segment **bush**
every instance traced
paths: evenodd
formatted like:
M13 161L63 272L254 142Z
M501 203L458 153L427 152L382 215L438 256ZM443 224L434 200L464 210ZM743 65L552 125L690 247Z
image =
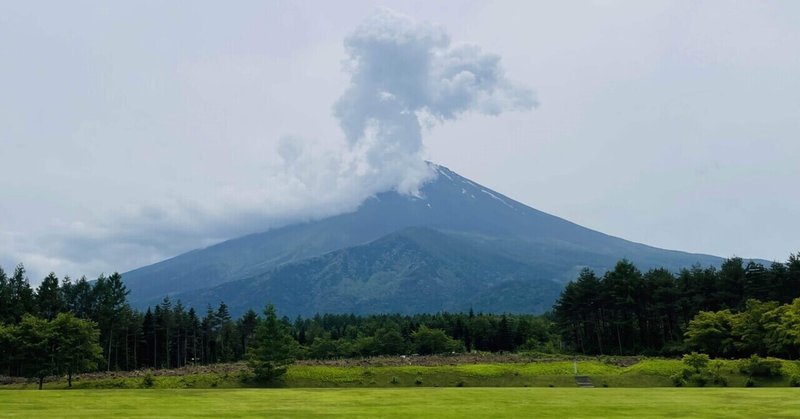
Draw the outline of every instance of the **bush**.
M682 360L684 364L698 372L704 369L708 366L710 360L709 355L695 352L693 352L683 356Z
M728 382L727 378L722 375L722 370L725 364L721 361L716 360L710 362L708 367L710 377L714 384L717 384L723 387L728 387Z
M689 379L692 383L696 384L699 387L704 387L708 383L708 379L707 374L700 372L702 373L696 373L691 375Z
M740 364L740 372L747 374L751 377L778 377L782 375L782 366L780 361L775 359L764 359L757 355L753 355L748 359L742 360Z
M683 387L686 383L686 379L682 371L671 376L670 378L672 382L675 387Z
M243 383L250 383L254 381L255 379L255 375L251 370L247 369L243 369L238 372L237 377L238 380Z
M790 378L789 382L789 386L794 387L800 387L800 375L794 375Z
M142 379L141 386L143 388L151 388L155 385L155 380L153 376L150 372L149 372L144 375Z
M754 380L753 382L752 378L748 378L746 382L745 383L745 387L754 387L755 385Z

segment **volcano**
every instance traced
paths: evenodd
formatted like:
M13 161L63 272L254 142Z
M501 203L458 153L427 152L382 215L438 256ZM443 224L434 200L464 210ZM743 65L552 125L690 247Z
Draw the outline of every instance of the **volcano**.
M661 249L610 236L534 209L463 177L442 166L432 165L436 176L421 187L419 195L411 196L391 191L375 195L361 204L354 212L252 234L193 251L123 274L133 305L141 307L158 303L166 296L198 309L224 301L235 315L252 308L258 311L270 301L281 314L310 316L316 313L411 313L449 311L516 312L539 313L549 309L565 283L575 278L583 267L604 273L625 257L642 269L661 267L675 271L695 264L720 265L721 257Z

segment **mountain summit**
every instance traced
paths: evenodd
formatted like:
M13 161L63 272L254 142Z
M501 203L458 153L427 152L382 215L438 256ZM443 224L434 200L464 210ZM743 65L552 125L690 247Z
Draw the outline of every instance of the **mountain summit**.
M167 295L196 307L226 302L234 314L272 302L282 314L349 313L458 311L470 309L495 312L539 312L549 309L563 285L585 267L604 272L625 257L641 268L662 267L675 270L695 264L719 265L721 258L656 248L606 235L532 208L467 179L442 166L433 165L437 175L421 188L419 197L387 192L369 198L354 212L241 237L187 253L123 274L134 304L141 306L158 302Z

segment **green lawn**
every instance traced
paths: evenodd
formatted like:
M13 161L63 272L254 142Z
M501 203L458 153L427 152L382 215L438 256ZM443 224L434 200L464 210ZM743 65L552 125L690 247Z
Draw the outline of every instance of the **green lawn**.
M573 361L556 361L552 362L507 363L490 363L426 366L369 366L291 365L286 375L273 386L287 388L354 388L455 387L575 387ZM588 375L595 387L673 387L672 375L680 371L684 366L680 360L652 358L624 367L594 360L578 361L579 374ZM221 389L251 387L256 385L241 381L243 370L230 369L226 372L190 371L182 375L155 375L151 386L158 389ZM143 377L139 376L76 378L73 386L77 389L134 389L143 388ZM756 387L789 387L790 377L800 376L800 363L793 361L783 361L783 373L782 377L766 378L754 378ZM720 373L727 378L729 387L744 387L747 377L739 372L739 361L725 359ZM45 390L67 389L66 380L45 382ZM36 383L1 385L0 390L11 389L36 389Z
M205 390L130 390L0 391L0 417L309 417L440 417L580 417L651 418L655 417L796 418L800 415L800 389L786 388L679 388L625 389L603 388L588 389L566 388L405 388L401 389L227 389Z

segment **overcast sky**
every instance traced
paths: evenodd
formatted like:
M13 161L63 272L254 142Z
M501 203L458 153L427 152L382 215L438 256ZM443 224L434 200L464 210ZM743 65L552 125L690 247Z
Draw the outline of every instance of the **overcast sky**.
M411 193L425 172L403 171L416 161L395 158L400 154L431 160L526 204L608 234L668 249L781 260L800 249L800 53L800 2L608 1L564 2L290 1L218 3L5 1L0 6L0 264L7 272L23 261L34 284L48 271L76 276L128 270L212 243L300 219L316 218L351 209L366 195L393 186ZM364 63L381 62L380 38L386 34L407 36L433 57L422 77L430 81L461 65L491 76L469 82L455 76L429 91L394 91ZM378 85L383 99L411 103L422 120L419 144L391 137L409 121L391 117L372 129L361 122L398 108L381 101L378 108L362 99ZM372 176L378 160L397 162L378 177ZM416 71L414 61L399 59L403 74ZM376 5L393 10L380 12L397 18L375 18Z

